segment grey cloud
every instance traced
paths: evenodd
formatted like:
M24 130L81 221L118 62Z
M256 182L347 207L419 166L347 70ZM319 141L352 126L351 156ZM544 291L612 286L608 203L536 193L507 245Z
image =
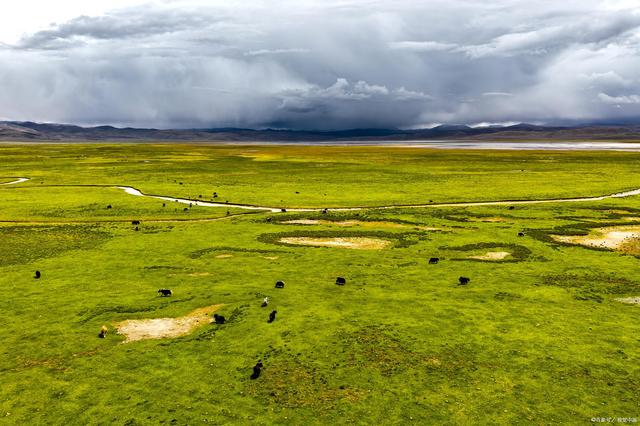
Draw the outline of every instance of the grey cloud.
M640 95L636 94L625 95L619 96L611 96L605 93L599 93L598 98L603 102L609 104L640 104Z
M449 51L454 49L458 47L458 45L453 43L443 43L435 41L395 41L397 42L392 42L388 45L393 49L420 52L445 51Z
M611 8L598 0L571 0L531 4L523 0L451 1L307 0L212 2L197 0L174 0L112 11L101 17L79 17L25 37L15 46L0 45L0 115L7 118L78 123L165 127L271 126L322 129L361 127L417 127L431 123L555 122L629 119L640 116L640 104L636 102L640 85L640 9Z
M76 46L83 40L91 39L96 40L111 40L147 37L211 25L212 21L196 13L168 14L163 9L145 8L146 9L138 8L99 17L81 16L61 24L52 24L51 28L23 37L18 44L19 48L42 49L59 49Z
M295 53L308 53L312 51L308 49L298 48L282 48L280 49L265 49L253 50L246 53L243 55L248 56L271 55Z

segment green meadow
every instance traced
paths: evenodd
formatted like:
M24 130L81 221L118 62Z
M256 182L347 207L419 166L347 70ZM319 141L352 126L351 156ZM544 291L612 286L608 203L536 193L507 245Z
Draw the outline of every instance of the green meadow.
M586 202L458 207L405 208L401 205L474 201L529 200L599 196L640 188L640 152L475 151L377 147L243 146L188 144L5 144L0 146L0 184L25 176L29 181L0 187L0 424L33 425L281 424L300 425L361 424L587 424L594 418L640 418L640 305L617 300L640 297L640 267L635 233L616 249L564 243L553 236L589 236L599 228L640 227L640 196ZM131 341L117 331L123 321L181 317L215 304L226 324L204 324L181 336ZM275 212L189 205L127 194L114 186L132 186L148 194L291 209L297 207L329 208L328 212ZM259 359L265 364L259 378L251 380L252 368ZM331 207L369 207L360 210L336 212ZM309 242L334 246L295 245L295 239ZM159 297L160 288L172 289L172 297ZM105 339L97 337L103 324L110 330ZM267 323L270 310L278 310L275 322ZM468 285L458 285L460 276L471 278ZM283 289L273 288L278 279L287 283ZM335 285L336 277L347 278L344 286ZM358 248L364 240L381 243ZM269 307L260 307L268 295Z

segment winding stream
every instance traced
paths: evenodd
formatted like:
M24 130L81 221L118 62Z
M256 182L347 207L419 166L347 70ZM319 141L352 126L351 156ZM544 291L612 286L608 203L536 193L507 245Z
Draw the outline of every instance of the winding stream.
M9 185L18 184L30 180L27 178L17 178L17 180L9 182L4 183L0 183L0 185Z
M546 199L536 200L515 200L475 202L435 203L425 204L403 205L376 206L368 207L343 207L326 209L333 211L349 211L378 210L402 208L424 208L485 206L508 205L532 204L600 201L611 198L623 198L633 196L640 195L640 189L635 189L629 191L593 197L565 198ZM118 186L117 188L124 190L127 194L152 198L192 205L210 207L222 207L252 210L262 210L274 212L280 212L283 208L264 206L260 206L244 204L224 203L207 202L188 199L146 194L135 188L126 186ZM289 212L314 212L323 211L323 208L285 208Z
M607 199L628 197L640 195L640 188L637 189L605 195L590 197L566 198L541 199L537 200L514 200L492 201L464 202L438 203L403 205L397 205L362 207L347 207L329 208L326 210L337 211L348 211L379 210L403 208L427 208L450 207L496 206L503 205L520 205L554 203L585 202L599 201ZM146 194L138 189L128 186L112 186L121 190L130 195L157 199L167 201L198 206L232 208L259 211L282 212L284 208L278 207L231 203L219 203L158 195ZM325 210L324 208L285 208L289 212L319 212ZM21 183L30 179L26 178L19 178L15 181L1 184L0 185L8 185Z

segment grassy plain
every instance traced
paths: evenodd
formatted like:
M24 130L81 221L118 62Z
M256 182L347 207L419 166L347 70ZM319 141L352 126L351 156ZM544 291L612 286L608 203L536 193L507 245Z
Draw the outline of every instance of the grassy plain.
M152 194L209 199L215 191L223 201L291 207L367 206L435 202L592 196L640 188L639 153L565 152L452 151L376 148L73 144L0 146L0 183L22 175L32 180L0 189L0 424L467 424L586 424L594 417L640 417L640 306L620 303L615 298L640 296L639 258L620 252L557 243L549 235L588 233L591 228L640 223L640 197L585 203L535 205L376 210L339 213L253 213L232 209L196 207L183 211L184 206L125 194L110 185L130 185ZM100 327L129 319L173 317L219 303L229 323L206 326L185 337L122 344L124 338L111 332L105 340L96 338ZM296 246L279 242L285 237L365 237L391 241L382 251ZM490 261L469 258L489 252L511 252L505 259ZM251 367L261 358L265 365L261 378L250 381ZM323 220L312 225L282 223L299 219ZM172 298L157 297L157 288L172 288ZM335 226L331 222L364 221L369 225ZM267 324L269 310L278 309L276 322ZM468 286L456 285L460 275L472 278ZM348 279L344 288L333 284L338 275ZM284 290L272 288L279 278L287 282ZM269 308L259 307L263 296L272 298ZM434 266L426 261L435 255L442 260ZM40 280L33 279L35 269L43 272ZM143 221L135 232L132 219Z

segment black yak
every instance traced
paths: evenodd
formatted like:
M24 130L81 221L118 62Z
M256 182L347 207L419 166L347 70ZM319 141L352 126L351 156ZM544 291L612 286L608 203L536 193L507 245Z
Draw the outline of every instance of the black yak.
M336 280L335 284L338 285L345 285L346 283L346 279L342 277L337 277Z
M284 288L285 286L285 285L284 281L277 281L275 284L275 288Z
M172 291L169 289L159 289L158 292L162 297L165 297L172 296Z
M436 257L431 257L433 258L430 258L428 263L431 264L436 264L438 263L440 259Z
M459 285L465 285L469 283L470 282L470 278L461 276L460 278L459 276Z
M224 324L226 320L224 316L218 315L216 312L213 316L216 324Z
M38 271L35 271L35 272L34 278L36 279L38 279L42 276L41 275L40 271L36 270Z
M251 379L253 380L257 379L260 375L261 374L261 370L264 366L262 362L260 361L259 360L253 368L253 374L251 375Z
M274 321L276 317L277 312L278 311L274 310L269 314L269 318L268 322L270 323L274 322Z

